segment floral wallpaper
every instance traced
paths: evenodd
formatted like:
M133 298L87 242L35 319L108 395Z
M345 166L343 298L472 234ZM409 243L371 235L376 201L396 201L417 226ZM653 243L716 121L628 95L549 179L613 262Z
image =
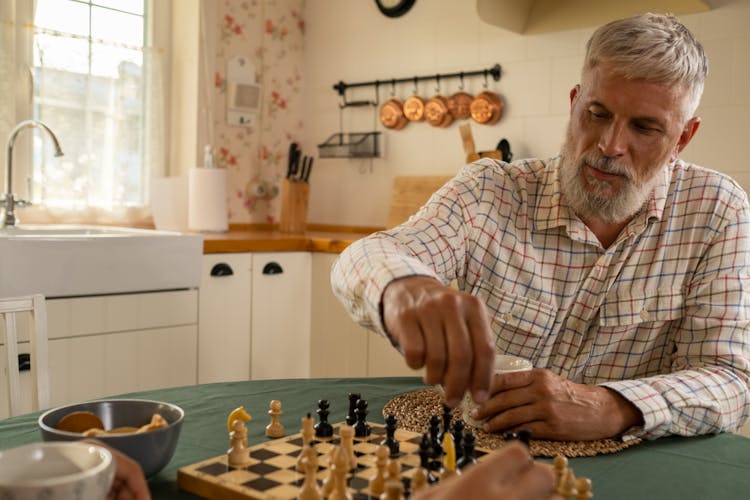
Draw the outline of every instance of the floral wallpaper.
M228 171L229 223L276 223L279 216L279 197L260 199L251 196L253 186L257 183L278 187L286 174L286 166L289 144L299 140L302 129L302 56L305 25L303 20L304 0L224 0L216 3L218 27L214 62L213 111L214 122L213 145L216 163ZM257 83L261 86L262 99L261 107L251 127L227 125L226 80L227 62L238 55L248 58L254 66Z

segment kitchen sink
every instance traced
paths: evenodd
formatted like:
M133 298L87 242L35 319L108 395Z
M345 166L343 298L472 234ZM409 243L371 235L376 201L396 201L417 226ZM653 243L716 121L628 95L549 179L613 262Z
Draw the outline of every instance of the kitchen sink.
M80 225L22 225L15 227L0 228L0 296L11 296L40 293L48 297L64 297L194 288L199 285L200 279L203 239L202 235L134 228Z

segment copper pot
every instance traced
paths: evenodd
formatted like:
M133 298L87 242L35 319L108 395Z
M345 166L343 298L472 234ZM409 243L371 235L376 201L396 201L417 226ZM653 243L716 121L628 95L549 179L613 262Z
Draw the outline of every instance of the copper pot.
M476 96L472 101L470 107L471 116L476 121L481 124L491 125L497 122L501 118L503 105L501 98L496 93L486 90Z
M425 116L427 121L432 125L438 127L444 127L449 125L454 120L448 108L447 98L440 95L436 95L425 104Z
M456 119L466 119L471 117L470 106L474 96L462 91L459 91L449 97L447 104L452 116Z
M379 115L381 123L387 128L398 130L404 127L409 122L404 114L403 105L401 101L397 99L390 99L381 106Z
M425 104L423 99L421 97L414 95L406 99L403 106L403 110L404 114L408 120L413 121L420 121L424 119Z

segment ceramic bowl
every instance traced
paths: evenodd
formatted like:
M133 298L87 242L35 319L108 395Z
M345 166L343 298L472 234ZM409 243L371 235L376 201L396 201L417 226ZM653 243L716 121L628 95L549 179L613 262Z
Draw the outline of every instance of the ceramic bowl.
M55 427L62 417L76 411L88 411L94 413L102 420L105 429L127 426L139 427L149 422L155 413L159 414L169 423L165 427L141 433L135 433L95 436L98 440L122 452L138 462L141 466L145 475L149 477L157 473L169 463L176 448L185 412L178 406L164 402L129 399L115 399L95 401L64 406L47 411L38 418L38 425L45 441L74 441L86 438L81 434L57 430Z
M64 442L47 442L26 445L0 452L0 498L7 500L29 500L33 499L60 500L75 498L106 498L115 474L115 463L111 453L105 448L86 443Z

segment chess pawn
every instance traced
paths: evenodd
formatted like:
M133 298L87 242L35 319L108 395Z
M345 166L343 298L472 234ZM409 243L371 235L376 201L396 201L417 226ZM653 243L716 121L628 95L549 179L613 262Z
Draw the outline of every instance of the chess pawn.
M230 447L227 453L227 462L230 467L241 467L245 466L250 462L249 451L246 445L247 433L246 427L242 421L237 419L232 422L232 430L230 433Z
M562 483L558 487L555 492L562 496L564 498L571 498L577 494L576 483L576 479L571 468L567 468L564 475Z
M380 445L376 450L375 454L376 456L376 474L371 478L369 483L370 495L377 497L385 491L385 485L389 452L388 446Z
M411 482L411 495L427 487L428 483L429 474L427 470L423 467L418 467L412 477Z
M404 500L404 489L402 481L396 481L390 480L386 482L385 488L385 492L380 495L379 500Z
M298 497L299 500L322 500L323 498L316 478L317 474L318 462L317 452L310 446L306 446L302 451L300 456L303 469L305 473L303 485L299 492Z
M284 436L285 430L284 426L279 420L282 413L281 406L281 402L278 400L272 400L270 403L270 409L267 411L271 418L271 422L265 427L265 435L272 438L279 438Z
M318 400L318 410L315 411L319 416L319 422L314 425L315 436L319 438L327 438L333 436L333 426L328 422L329 410L330 404L328 400Z
M563 455L559 454L554 457L553 461L553 465L555 476L555 490L561 488L564 480L568 464L568 459Z
M354 450L354 428L348 425L344 425L340 428L341 444L342 448L347 458L349 471L357 467L357 459Z
M579 477L575 482L577 493L576 500L590 500L593 495L591 490L592 488L592 484L590 479L583 477Z

